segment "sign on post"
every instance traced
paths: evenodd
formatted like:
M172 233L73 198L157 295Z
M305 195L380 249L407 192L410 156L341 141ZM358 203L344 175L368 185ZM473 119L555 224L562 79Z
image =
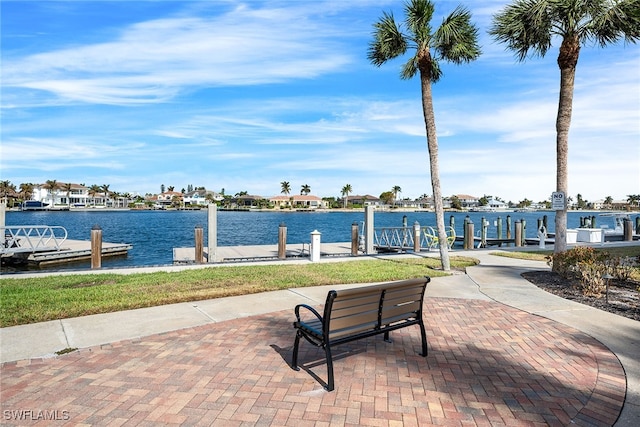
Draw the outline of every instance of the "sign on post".
M551 200L552 206L552 210L564 210L566 206L565 192L553 192L552 195Z

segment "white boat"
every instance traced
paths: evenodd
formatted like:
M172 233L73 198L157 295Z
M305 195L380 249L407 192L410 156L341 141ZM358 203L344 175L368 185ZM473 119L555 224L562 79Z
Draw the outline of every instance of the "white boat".
M20 207L22 211L35 211L48 210L49 208L49 204L40 201L30 200L28 201L24 201L21 205L21 207Z
M600 220L598 226L604 231L604 241L610 241L623 240L624 236L624 221L627 220L631 221L631 214L619 212L620 213L607 213L599 214L599 219L609 220L606 222Z

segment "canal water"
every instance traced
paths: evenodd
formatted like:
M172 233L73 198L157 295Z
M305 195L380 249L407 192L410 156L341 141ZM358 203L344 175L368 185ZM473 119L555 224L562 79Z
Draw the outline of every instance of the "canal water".
M22 212L10 211L6 213L6 226L44 225L65 227L69 239L80 240L90 240L91 230L96 224L103 230L103 242L130 244L134 246L126 257L104 258L102 264L104 268L162 265L173 264L173 247L194 247L194 227L203 226L206 246L207 226L207 211L134 211L102 211L97 209L78 211L40 211ZM354 222L360 225L364 220L364 212L253 212L217 211L218 233L218 246L265 245L278 244L278 231L281 223L287 226L287 244L310 242L310 233L315 230L321 232L321 242L349 242L351 237L351 226ZM457 235L462 236L464 220L467 215L474 223L476 232L480 230L481 218L485 218L490 223L488 237L496 237L496 224L498 217L502 218L504 236L506 236L506 220L509 215L513 224L517 220L525 220L527 224L527 237L537 237L537 221L546 215L549 232L554 232L555 212L521 212L445 213L446 226L453 215ZM374 217L375 227L401 227L405 216L408 225L412 226L416 221L423 226L435 226L435 214L431 212L375 212ZM575 228L579 225L581 216L591 215L584 212L568 212L568 228ZM91 266L88 261L47 268L50 269L83 269ZM3 269L3 274L16 271Z

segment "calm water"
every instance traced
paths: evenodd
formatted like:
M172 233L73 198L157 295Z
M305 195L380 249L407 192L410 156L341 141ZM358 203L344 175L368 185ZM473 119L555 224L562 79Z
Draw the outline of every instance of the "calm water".
M67 229L69 239L90 240L91 227L98 224L103 231L103 241L113 243L127 243L134 246L127 256L103 260L102 265L106 268L173 264L173 247L194 247L194 227L203 226L206 246L207 228L207 211L95 211L39 212L18 212L10 211L6 213L6 225L38 225L61 226ZM350 242L352 222L361 223L364 219L364 212L328 212L324 213L294 212L239 212L219 211L217 215L218 229L218 246L232 246L277 244L279 224L284 223L287 227L287 243L295 244L309 241L311 231L318 230L321 234L321 242ZM464 218L468 215L475 225L475 229L479 230L482 216L490 222L489 237L495 237L496 231L494 224L499 216L503 222L503 235L506 235L506 216L510 215L513 223L521 218L527 221L527 237L536 236L537 220L547 214L549 233L554 231L554 212L521 213L517 212L500 213L446 213L446 225L453 214L457 234L462 236ZM416 220L422 225L435 225L435 214L430 212L376 212L374 216L375 227L401 227L404 215L410 227ZM568 227L573 229L579 225L580 218L588 213L569 212ZM89 262L80 262L57 267L55 269L81 269L90 267Z

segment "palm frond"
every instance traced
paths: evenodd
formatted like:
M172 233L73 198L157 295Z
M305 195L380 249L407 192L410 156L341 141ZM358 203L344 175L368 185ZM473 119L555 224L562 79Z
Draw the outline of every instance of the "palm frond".
M433 16L435 8L433 3L429 0L413 0L405 4L405 11L406 15L405 19L405 23L417 44L420 45L426 42L428 43L432 33L432 30L430 22Z
M622 38L629 43L634 43L640 40L640 0L625 0L612 3L597 2L599 7L597 10L593 10L590 14L592 18L589 24L587 33L589 37L593 39L602 47L616 42Z
M493 24L489 32L498 42L506 43L509 49L515 52L519 61L523 61L531 52L543 57L551 46L551 37L559 31L554 25L553 20L549 13L550 5L555 0L516 0L516 2L508 6L501 12L494 16Z
M434 37L434 47L442 58L457 64L465 62L469 62L478 58L481 52L478 42L478 29L471 22L471 14L466 8L459 6L448 16L444 19L442 24L437 30Z
M374 37L369 46L367 58L375 65L379 66L389 60L405 53L407 48L407 40L396 23L391 13L384 13L382 18L378 22L374 24Z
M418 71L418 65L416 55L407 61L404 65L401 71L400 77L404 80L408 80L414 77Z

